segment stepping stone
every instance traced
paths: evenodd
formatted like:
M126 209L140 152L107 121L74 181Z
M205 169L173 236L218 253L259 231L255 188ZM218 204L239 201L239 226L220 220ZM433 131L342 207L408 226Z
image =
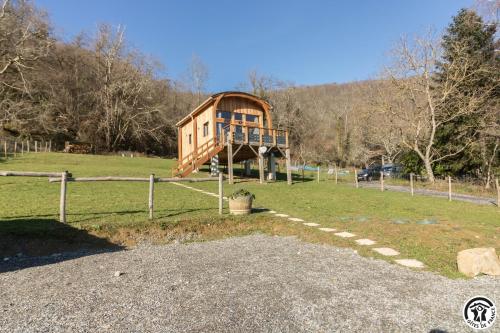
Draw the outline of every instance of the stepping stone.
M269 210L268 213L274 214L278 213L277 212L273 210Z
M275 214L276 217L288 217L288 215L286 214Z
M416 268L424 268L425 265L421 262L415 259L399 259L394 261L399 264L407 267Z
M418 221L417 224L422 225L428 225L437 224L437 221L433 219L423 219L425 220Z
M353 237L356 235L348 232L338 232L340 233L335 233L335 235L343 238L348 238Z
M301 222L305 221L303 219L291 217L292 218L287 218L291 221L296 222Z
M400 254L399 252L391 248L374 248L373 250L376 252L385 256L396 256Z
M307 226L314 227L320 226L321 225L317 223L313 223L308 222L304 223L303 224Z
M360 245L364 245L369 246L375 244L376 242L372 240L368 239L359 239L355 241L356 243Z
M326 228L319 228L319 230L326 232L333 232L337 230L333 228L329 228L325 227Z

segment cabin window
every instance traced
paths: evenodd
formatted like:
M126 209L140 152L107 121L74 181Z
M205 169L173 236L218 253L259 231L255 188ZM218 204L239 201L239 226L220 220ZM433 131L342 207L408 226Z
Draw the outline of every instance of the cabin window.
M207 122L203 124L203 135L204 137L208 136L209 132L209 122Z
M216 115L218 119L219 118L222 118L229 121L230 119L231 121L231 112L227 111L224 111L218 110Z
M258 123L258 116L254 115L247 114L246 117L246 121L249 122Z
M192 144L192 136L190 133L188 136L188 143L191 144Z
M237 121L242 121L243 119L243 114L239 113L236 113L235 111L234 116L234 120Z

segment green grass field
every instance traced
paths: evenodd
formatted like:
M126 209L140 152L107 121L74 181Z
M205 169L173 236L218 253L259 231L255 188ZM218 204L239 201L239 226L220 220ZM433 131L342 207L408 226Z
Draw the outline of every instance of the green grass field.
M225 185L225 194L242 187L256 194L255 206L267 208L325 226L355 233L360 238L369 238L377 241L377 245L393 247L402 253L398 258L414 258L424 262L428 269L450 277L460 277L456 267L456 253L462 249L486 246L500 248L500 209L493 206L483 206L462 202L449 202L445 199L419 196L411 197L407 193L383 192L372 189L356 189L346 184L334 184L333 180L322 179L318 184L311 173L306 182L296 181L291 187L282 181L260 185L255 179L238 181L235 185ZM282 235L295 235L304 240L354 248L362 255L381 258L368 248L359 246L352 240L341 239L331 234L261 212L244 217L219 216L217 212L217 198L167 183L160 183L155 186L155 221L148 221L147 216L148 184L119 182L68 183L68 220L70 228L107 239L111 242L129 245L143 238L159 241L168 241L182 234L190 235L187 239L203 240L259 232ZM59 202L59 183L48 183L47 179L20 177L0 177L0 234L14 242L22 242L26 239L64 237L56 232ZM147 176L152 173L160 177L168 177L175 161L157 158L126 158L118 156L73 155L57 153L39 153L1 161L0 170L49 171L70 171L75 176ZM190 184L194 187L217 192L217 182ZM9 253L9 247L0 247L4 254ZM73 239L76 247L79 238L69 233ZM432 220L436 224L421 224Z

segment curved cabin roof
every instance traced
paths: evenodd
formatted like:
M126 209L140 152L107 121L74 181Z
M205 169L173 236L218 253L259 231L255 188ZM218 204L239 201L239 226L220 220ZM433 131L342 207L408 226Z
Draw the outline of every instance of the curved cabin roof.
M265 114L267 119L271 122L270 110L272 107L268 102L263 99L251 94L243 92L233 91L228 91L224 92L221 92L213 95L208 98L190 113L179 121L176 125L178 127L183 126L187 122L210 106L213 105L217 106L217 105L222 98L229 97L237 97L246 99L254 102L261 106ZM270 122L268 126L273 126Z

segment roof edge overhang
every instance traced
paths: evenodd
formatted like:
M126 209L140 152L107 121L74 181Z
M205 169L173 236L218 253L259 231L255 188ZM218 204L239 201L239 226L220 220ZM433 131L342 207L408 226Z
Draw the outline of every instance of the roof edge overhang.
M203 102L198 106L191 112L186 116L176 123L176 127L182 126L190 120L195 116L205 110L209 106L214 103L217 99L221 99L225 97L243 97L258 103L264 108L267 113L272 107L268 102L261 98L252 94L236 91L225 91L212 95Z

